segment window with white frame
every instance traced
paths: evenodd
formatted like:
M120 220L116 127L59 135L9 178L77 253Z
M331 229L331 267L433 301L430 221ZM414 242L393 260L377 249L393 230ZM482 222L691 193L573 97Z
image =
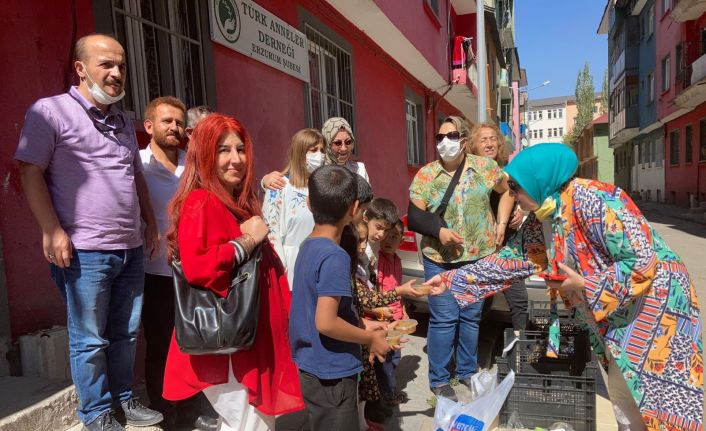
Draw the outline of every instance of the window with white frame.
M539 138L542 139L543 137L543 129L540 129L539 132Z
M307 99L309 111L309 125L319 130L328 118L335 117L344 117L355 129L352 76L352 65L350 52L322 34L307 23L304 27L305 33L309 41L309 59L310 81L307 85Z
M564 136L563 129L563 127L560 127L559 130L559 136L562 137Z
M422 103L420 98L413 95L408 95L405 99L405 117L407 144L408 165L421 165L425 164L425 155L423 127L424 120Z
M558 118L563 118L563 110L565 109L561 108L559 110L559 114Z
M655 147L655 155L656 165L657 167L661 167L664 159L664 143L663 139L660 135L656 140Z
M655 86L654 73L649 73L647 78L648 92L649 101L650 103L654 102L655 98Z
M554 110L548 110L547 113L547 117L548 119L552 119L553 111Z
M541 111L538 111L538 119L541 120L542 120L543 117L542 114L543 111L539 110Z
M647 30L646 34L648 38L654 31L654 29L655 13L654 4L651 4L648 10L647 19Z
M177 2L165 0L140 1L134 0L113 0L111 5L113 33L125 49L128 66L126 94L122 101L122 109L132 118L138 120L142 119L145 106L154 98L167 95L172 95L182 100L188 107L207 104L206 73L204 63L204 45L210 43L207 29L202 28L206 21L202 15L204 11L198 2Z
M548 134L547 132L548 139L549 138L553 137L552 136L552 129L550 128L551 129L547 129Z
M662 61L662 69L661 67L662 75L662 83L661 90L666 91L670 89L670 57L668 54Z

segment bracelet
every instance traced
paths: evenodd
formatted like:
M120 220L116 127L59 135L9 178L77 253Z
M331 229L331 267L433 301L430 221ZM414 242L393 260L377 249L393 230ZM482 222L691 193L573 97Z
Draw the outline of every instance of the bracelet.
M249 233L243 233L241 237L247 244L248 249L249 247L249 254L253 251L256 245L256 243L253 237Z

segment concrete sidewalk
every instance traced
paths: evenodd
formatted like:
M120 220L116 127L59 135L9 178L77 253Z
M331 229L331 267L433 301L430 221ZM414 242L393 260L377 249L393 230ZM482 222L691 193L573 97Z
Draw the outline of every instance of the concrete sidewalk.
M428 388L428 362L426 352L426 339L428 320L428 315L417 315L413 317L420 321L416 334L408 336L408 341L402 351L402 357L397 375L399 389L405 390L410 400L394 409L395 415L385 422L385 430L397 431L398 430L433 431L433 395ZM602 431L618 431L612 407L607 395L607 391L602 381L599 372L597 384L596 405L596 429ZM470 393L464 385L456 385L454 388L460 400L465 401L470 400ZM481 341L479 349L489 348Z
M702 212L693 212L689 209L665 203L645 201L635 201L636 204L644 214L660 215L672 218L691 222L706 225L706 214Z

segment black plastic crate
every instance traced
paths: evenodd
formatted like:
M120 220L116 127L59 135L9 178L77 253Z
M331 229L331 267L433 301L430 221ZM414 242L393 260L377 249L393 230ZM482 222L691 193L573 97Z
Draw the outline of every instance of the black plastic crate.
M586 331L561 332L558 358L550 358L546 356L547 344L547 333L540 331L521 331L519 338L508 355L508 365L517 373L530 373L547 374L551 373L578 376L582 374L586 365L591 359L591 351L589 337ZM505 342L506 346L514 337L514 332L510 329L505 332Z
M513 412L517 412L519 419L526 428L532 429L536 427L548 428L555 422L561 421L572 425L575 431L596 431L596 380L597 368L595 363L588 363L581 376L573 376L545 374L516 373L514 384L500 412L500 423L506 423ZM499 383L509 372L510 368L506 358L497 358L498 376Z
M551 311L549 301L529 301L528 313L529 315L529 325L530 329L540 331L548 331ZM561 332L572 332L582 330L582 326L574 317L574 313L573 309L565 309L559 306L558 311Z

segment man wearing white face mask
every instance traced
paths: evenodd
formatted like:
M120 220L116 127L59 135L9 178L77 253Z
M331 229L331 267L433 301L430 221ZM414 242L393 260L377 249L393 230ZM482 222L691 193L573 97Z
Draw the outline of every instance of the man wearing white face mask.
M38 100L27 112L15 159L19 161L22 184L30 207L41 228L44 258L50 264L51 274L67 304L69 343L72 376L79 398L78 416L89 430L123 430L113 415L113 403L119 403L128 424L135 426L155 425L163 419L162 414L142 406L132 395L132 379L144 284L143 244L144 254L151 255L158 250L158 236L133 124L114 104L123 97L126 67L123 48L114 38L103 35L88 35L76 42L74 67L81 83L64 94ZM146 223L144 242L141 230L141 217Z
M418 171L410 187L410 210L408 216L409 228L423 234L423 238L420 244L424 258L425 279L429 279L439 273L462 266L493 253L502 244L505 230L514 202L509 195L506 176L494 160L466 153L470 135L470 127L464 119L452 116L445 119L439 129L436 139L440 160L428 164ZM477 345L480 319L483 306L482 301L462 308L451 294L429 297L430 320L428 332L429 384L433 394L456 399L447 367L455 350L456 376L463 384L470 385L471 376L477 372ZM491 210L489 195L494 190L503 195L499 205L497 222Z
M263 215L270 229L269 239L273 244L285 268L289 283L290 289L295 288L292 284L294 268L300 245L311 233L314 226L313 216L307 204L308 192L308 179L312 171L323 165L325 141L323 135L317 129L302 129L292 137L288 153L288 159L286 167L282 171L284 186L281 190L266 190L263 206Z

